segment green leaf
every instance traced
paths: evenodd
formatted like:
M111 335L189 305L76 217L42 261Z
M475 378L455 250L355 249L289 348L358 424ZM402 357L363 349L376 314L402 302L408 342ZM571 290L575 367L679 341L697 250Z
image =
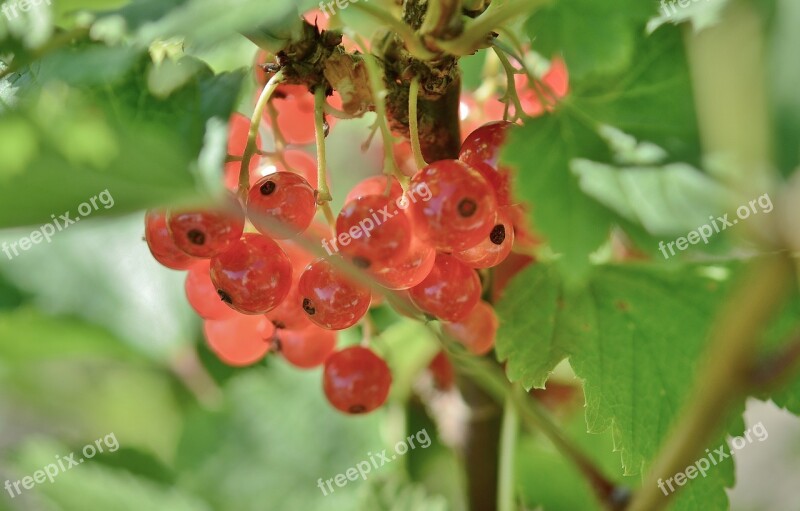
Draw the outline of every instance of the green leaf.
M536 51L548 58L558 54L563 55L573 77L582 78L588 75L600 75L617 73L627 68L633 59L637 34L643 21L652 10L648 3L635 0L622 0L598 2L594 0L559 0L532 16L526 24L526 29L531 39L536 41Z
M711 321L725 293L731 270L727 268L696 266L655 267L641 266L597 266L584 288L567 288L552 267L540 263L527 270L513 281L498 306L501 323L497 341L497 353L500 360L507 360L507 374L512 381L519 381L527 387L543 387L548 376L558 362L568 357L575 372L585 383L587 425L590 432L601 432L611 428L627 474L636 474L654 457L674 422L692 387ZM678 500L680 504L697 499L709 508L721 509L727 501L723 488L732 484L732 467L726 463L707 477L688 486Z

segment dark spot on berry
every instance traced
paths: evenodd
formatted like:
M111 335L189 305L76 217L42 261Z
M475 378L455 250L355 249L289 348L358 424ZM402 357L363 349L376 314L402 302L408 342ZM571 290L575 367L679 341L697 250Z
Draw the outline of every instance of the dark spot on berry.
M316 312L316 310L311 300L307 298L304 298L302 306L305 312L310 315L314 315Z
M461 200L457 206L458 212L461 216L466 218L474 215L477 210L478 206L476 202L472 199L467 198Z
M367 259L362 257L354 257L352 260L353 264L359 268L363 269L367 269L371 266L371 262Z
M285 323L284 323L280 321L272 321L273 324L276 329L285 329L286 327Z
M275 352L276 353L280 353L282 350L282 344L280 340L276 335L274 338L270 340L271 344L271 351Z
M354 414L360 414L365 412L366 411L366 407L362 405L353 405L348 408L349 413Z
M276 188L276 184L272 181L267 181L267 182L260 186L260 192L261 194L266 196L270 195L274 192Z
M190 242L195 245L203 245L205 242L205 235L201 230L193 229L187 232L187 237Z
M492 243L496 245L501 245L504 241L506 237L505 227L501 224L497 224L492 230L489 238Z
M219 296L222 301L228 304L232 304L232 298L224 291L220 289L221 290L217 290L217 292Z

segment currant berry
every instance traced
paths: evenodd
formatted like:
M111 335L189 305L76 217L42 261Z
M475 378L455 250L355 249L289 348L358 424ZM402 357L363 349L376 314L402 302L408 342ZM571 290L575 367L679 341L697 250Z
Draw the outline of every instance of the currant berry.
M341 253L349 257L356 266L365 269L371 269L376 271L389 265L407 254L411 240L411 225L404 211L399 210L394 201L383 195L368 195L349 201L342 209L336 221L338 246Z
M314 97L305 86L284 84L279 86L270 101L269 107L265 109L263 120L272 127L272 118L270 114L270 108L274 109L277 122L277 128L287 143L302 145L315 141L315 120Z
M185 290L188 301L191 306L201 318L208 320L220 320L229 319L234 317L238 314L223 302L218 295L216 287L211 280L210 273L210 260L199 260L189 271L185 283Z
M286 239L305 231L311 223L316 213L316 200L314 190L302 176L289 172L278 172L260 179L249 191L247 203L247 212L250 220L258 231L275 239ZM285 228L279 231L272 226L277 222Z
M232 156L240 157L244 154L249 136L250 124L250 119L244 115L239 113L233 113L229 120L229 127L227 153ZM257 133L256 144L257 148L261 148L261 138Z
M508 169L499 165L500 151L507 137L508 132L515 124L505 121L498 121L485 124L474 131L467 137L461 147L459 159L472 166L489 182L497 195L498 205L503 206L511 203L511 194L510 173Z
M436 388L443 391L449 390L454 387L455 379L455 373L452 364L444 351L440 351L431 361L428 366L428 370L431 374Z
M325 363L323 377L323 389L328 400L336 409L349 414L359 414L368 413L378 408L386 401L392 381L391 373L386 363L369 349L363 347L355 346L336 352L329 356Z
M376 272L370 272L381 286L394 290L402 290L409 289L417 285L425 279L431 271L435 263L436 253L432 247L415 236L412 236L412 240L407 254L390 267L382 269Z
M340 330L348 328L354 325L365 315L369 308L371 296L370 291L352 282L339 272L326 259L317 259L308 265L299 280L298 287L302 300L301 304L303 309L311 321L321 327L332 330Z
M192 256L202 258L210 258L227 250L230 245L241 237L244 229L244 213L238 201L231 195L224 206L213 209L170 210L167 216L167 224L173 240L179 249Z
M439 250L447 252L464 250L481 242L494 226L497 204L495 194L487 193L489 185L480 173L466 163L456 160L441 160L425 167L412 178L409 195L413 192L422 195L423 189L430 200L409 201L409 212L422 238L430 242Z
M514 244L514 228L512 220L508 212L511 207L499 208L495 226L491 230L487 238L477 245L464 251L453 253L454 257L474 268L488 268L496 266L505 259L507 258Z
M241 367L251 365L262 359L271 350L271 343L265 340L264 334L273 326L265 318L258 316L251 316L237 315L233 318L225 320L204 322L204 332L207 343L211 350L225 363L232 366Z
M246 233L240 240L232 244L230 249L211 260L211 278L217 290L219 297L233 309L244 314L265 314L279 305L288 295L292 281L292 266L286 255L276 242L262 235Z
M185 270L191 267L197 260L178 248L168 230L166 218L166 212L163 210L149 210L145 216L145 238L149 249L153 257L162 265L168 268L176 270Z
M302 307L302 300L297 287L297 282L294 282L286 298L274 309L265 314L266 316L278 330L302 330L313 325L304 311Z
M550 67L542 78L544 86L540 86L538 92L531 87L527 75L515 75L516 90L520 91L520 101L523 109L528 116L535 117L553 110L556 103L569 93L569 72L563 59L556 57L551 62ZM545 97L546 105L542 105L542 97Z
M291 365L303 369L310 369L323 364L330 354L334 352L337 340L336 333L319 327L314 324L302 330L280 330L277 334L281 354Z
M476 355L483 355L489 352L493 348L499 323L498 319L492 307L484 301L480 301L465 319L455 322L444 322L443 327L444 333L463 344L470 352Z
M345 200L345 204L361 197L373 195L386 195L387 183L389 188L389 193L388 198L393 201L399 200L403 194L403 189L399 182L396 178L389 176L382 175L380 176L373 176L365 179L358 183L348 194Z
M446 321L458 321L466 317L480 300L481 288L480 280L476 272L468 266L450 255L439 253L436 257L434 267L426 278L419 284L409 290L409 295L416 306L426 312Z

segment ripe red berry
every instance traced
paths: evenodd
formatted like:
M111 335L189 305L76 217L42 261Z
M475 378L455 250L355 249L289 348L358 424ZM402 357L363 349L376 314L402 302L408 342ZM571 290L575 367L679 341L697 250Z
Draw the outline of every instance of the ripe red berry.
M301 145L312 143L315 139L315 123L314 96L304 85L295 85L283 84L278 87L264 113L264 121L272 127L272 119L269 113L270 108L274 108L277 118L277 128L287 143ZM333 118L328 118L328 122L333 122Z
M499 322L497 317L492 307L484 301L480 301L466 318L456 322L444 322L443 327L444 333L463 344L470 352L476 355L483 355L489 352L494 345Z
M396 290L402 290L409 289L417 285L425 279L431 271L435 263L436 253L433 247L413 235L411 244L406 255L391 266L371 273L379 284L389 289Z
M409 294L415 305L424 311L446 321L458 321L466 317L480 300L481 288L480 280L476 272L468 266L450 255L439 253L436 257L434 267L426 278L419 284L409 290Z
M348 202L342 209L336 221L338 246L341 253L351 258L352 262L360 268L376 270L385 267L402 258L407 254L411 240L411 225L404 211L400 210L394 201L383 195L366 195Z
M165 210L149 210L145 216L145 238L149 249L152 255L159 263L168 268L176 270L185 270L191 267L197 260L178 248L169 232L167 225L166 214Z
M323 329L315 325L311 325L303 330L281 330L277 332L281 354L293 366L304 369L309 369L323 364L330 354L335 350L337 339L336 333L332 331Z
M300 278L298 286L302 301L302 307L312 322L323 328L334 330L341 330L353 326L365 315L369 308L371 296L370 291L352 282L338 271L326 259L317 259L308 265Z
M204 322L204 332L209 347L222 361L229 365L239 367L251 365L262 359L269 351L272 344L263 337L272 326L266 319L260 316L251 316L237 315L233 318L225 320Z
M302 307L302 300L297 285L297 280L299 280L299 271L298 278L293 282L289 292L285 299L274 309L266 313L266 317L272 322L276 329L281 330L302 330L313 325L306 314Z
M455 380L455 373L452 364L444 351L440 351L431 361L428 366L428 369L432 376L437 389L444 391L450 390L454 386Z
M189 303L199 316L207 320L219 320L230 319L238 314L221 300L216 287L211 280L210 273L210 260L199 260L189 271L185 283L185 291Z
M509 207L499 209L495 225L489 234L482 242L475 246L464 251L454 253L453 256L474 268L489 268L497 265L507 258L514 244L514 228L512 220L508 213Z
M473 166L492 186L495 191L500 207L512 203L511 193L510 174L508 169L499 165L500 152L510 129L516 125L507 121L495 121L483 125L471 133L462 144L459 159Z
M497 206L496 194L488 193L489 185L480 173L466 163L456 160L441 160L425 167L412 178L409 194L415 192L421 197L424 190L429 200L410 201L409 212L421 237L429 241L439 250L447 252L463 250L480 243L493 227Z
M290 261L276 242L264 236L247 233L238 241L232 244L230 249L211 260L211 277L221 299L235 310L244 314L265 314L279 305L288 295L292 281L292 269Z
M302 176L289 172L278 172L262 178L250 189L247 202L247 213L250 220L258 231L275 239L286 239L305 231L311 223L316 213L316 200L314 190ZM284 227L287 232L279 231L270 223L278 223Z
M337 409L348 414L361 414L370 412L381 406L387 399L392 380L391 373L386 363L369 349L363 347L355 346L340 351L330 355L325 363L323 378L323 389L328 400Z
M388 198L393 201L398 200L403 195L403 191L402 187L397 179L390 176L381 175L367 178L358 183L346 196L345 203L346 204L360 197L372 195L385 195L388 183L389 189L389 193Z
M227 250L230 245L241 237L244 229L244 214L238 201L231 196L226 204L217 208L180 210L171 210L167 217L167 224L173 240L179 249L192 256L202 258L210 258Z

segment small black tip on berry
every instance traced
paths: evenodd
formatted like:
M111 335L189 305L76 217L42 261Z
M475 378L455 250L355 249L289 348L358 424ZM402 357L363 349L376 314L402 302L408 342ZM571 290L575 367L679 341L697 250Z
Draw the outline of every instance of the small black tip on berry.
M276 329L285 329L286 327L285 323L284 323L280 321L272 321L273 324Z
M201 230L193 229L187 232L187 237L190 242L195 245L203 245L205 242L205 235Z
M478 206L474 199L465 198L460 201L457 207L459 214L463 217L467 218L473 216L477 210Z
M493 229L490 234L489 238L492 243L496 245L500 245L505 241L506 235L505 228L503 224L497 224Z
M267 181L267 182L260 186L260 193L265 196L271 195L275 190L276 188L276 184L272 181Z
M371 262L367 259L360 257L354 257L352 260L353 264L359 268L363 269L367 269L371 266Z
M305 312L310 315L314 315L316 312L316 310L311 300L307 298L305 298L302 305Z
M228 304L232 304L232 298L224 291L220 289L221 290L217 290L217 292L219 296L222 301Z
M360 414L365 412L366 411L366 407L362 405L353 405L348 408L349 413L354 414Z

